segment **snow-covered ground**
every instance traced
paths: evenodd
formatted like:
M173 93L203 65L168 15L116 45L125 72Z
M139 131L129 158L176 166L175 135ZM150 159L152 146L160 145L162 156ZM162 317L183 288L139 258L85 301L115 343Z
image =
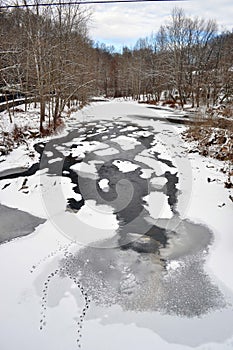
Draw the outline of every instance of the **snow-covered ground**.
M22 349L71 350L79 348L89 350L148 349L207 349L220 350L233 348L232 310L233 292L232 268L233 264L233 228L232 217L233 207L229 189L224 188L225 175L219 170L224 166L221 162L188 152L190 146L182 139L181 134L185 127L167 122L166 116L172 117L172 111L149 108L145 105L120 100L107 102L95 102L74 114L66 121L67 127L60 138L41 140L42 157L39 168L32 174L8 176L20 172L39 161L39 152L32 160L25 145L18 147L0 163L0 236L20 237L0 245L0 350ZM16 226L11 220L19 220L20 234Z

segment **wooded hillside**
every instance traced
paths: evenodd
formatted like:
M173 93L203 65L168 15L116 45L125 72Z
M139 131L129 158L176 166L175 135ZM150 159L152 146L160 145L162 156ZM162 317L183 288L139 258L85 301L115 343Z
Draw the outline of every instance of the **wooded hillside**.
M40 102L41 116L40 130L43 131L43 125L46 114L49 118L49 123L55 128L65 106L71 107L72 101L77 101L81 105L86 103L91 96L122 97L158 101L162 98L183 107L185 103L190 103L193 107L208 106L231 103L233 92L233 32L218 33L216 21L187 17L182 9L174 8L169 23L164 24L158 32L147 38L142 38L138 40L134 48L122 47L122 53L115 52L114 47L94 43L88 36L88 30L90 14L80 6L66 6L61 3L59 6L6 9L0 9L0 90L2 101L7 100L9 95L16 97L25 97L25 107L31 99Z

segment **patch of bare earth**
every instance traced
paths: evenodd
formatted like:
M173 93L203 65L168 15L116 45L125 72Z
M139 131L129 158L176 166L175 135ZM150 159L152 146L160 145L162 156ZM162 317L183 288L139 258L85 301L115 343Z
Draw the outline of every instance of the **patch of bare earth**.
M198 152L200 154L206 157L211 157L223 161L223 166L222 170L226 175L227 178L225 183L225 187L229 188L233 188L233 184L232 180L233 176L233 118L228 118L221 116L214 117L208 116L204 118L202 117L197 117L195 122L188 126L186 130L183 134L184 139L189 142L192 146L189 152L192 153Z

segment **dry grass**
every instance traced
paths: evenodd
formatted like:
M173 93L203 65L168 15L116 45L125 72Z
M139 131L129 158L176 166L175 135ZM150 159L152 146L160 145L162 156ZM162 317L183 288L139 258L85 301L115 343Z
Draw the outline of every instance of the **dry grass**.
M158 102L154 100L149 100L145 101L138 101L139 104L143 104L154 105L158 105Z
M195 141L196 145L196 149L200 152L199 153L205 156L210 156L217 159L226 161L230 160L233 164L233 156L232 152L233 148L233 121L220 120L218 121L209 119L202 122L189 126L187 130L183 134L184 138L189 141Z
M233 119L228 119L221 117L213 118L209 117L205 118L199 115L194 123L188 127L188 129L183 133L183 137L188 141L194 141L194 148L189 152L197 152L204 156L208 156L225 162L222 171L226 174L227 178L225 183L225 187L229 188L233 187L232 181L233 173Z
M175 108L174 109L178 107L180 105L178 103L171 99L172 100L167 100L162 103L162 106L167 106L171 108Z

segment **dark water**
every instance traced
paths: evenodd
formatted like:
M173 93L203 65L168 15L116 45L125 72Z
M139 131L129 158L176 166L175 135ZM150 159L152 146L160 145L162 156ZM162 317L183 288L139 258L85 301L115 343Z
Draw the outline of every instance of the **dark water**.
M29 214L20 210L12 208L2 205L0 205L0 244L4 242L9 241L15 238L28 235L32 233L38 225L43 224L45 220Z
M127 125L129 127L134 127L134 139L138 141L134 148L129 150L125 150L113 140L112 134L116 138L120 136L128 136L129 130L121 131L127 126L123 123L111 123L111 130L103 124L99 125L90 125L82 126L82 131L76 130L72 131L68 136L53 140L47 143L39 143L34 146L35 150L40 154L40 161L34 164L27 170L20 172L7 174L0 177L0 180L12 179L20 177L28 177L34 175L37 171L47 169L48 176L58 175L62 176L69 177L74 185L73 192L81 194L82 198L79 202L73 198L67 198L67 208L76 211L85 205L86 200L96 199L97 205L110 203L113 208L120 225L118 232L119 236L119 245L141 252L156 252L160 246L166 247L167 240L166 230L155 225L148 224L145 218L144 197L149 194L151 190L151 186L148 180L141 177L142 173L141 169L148 169L149 167L145 164L135 161L135 157L143 151L150 149L152 144L156 141L156 134L151 127L142 128L132 123ZM79 137L83 137L83 142L103 142L119 152L115 155L109 155L99 156L92 152L88 152L85 156L84 160L70 155L64 157L58 146L63 145L64 149L68 148L71 150L82 144L82 142L72 143L72 140ZM101 161L96 166L98 172L99 180L104 179L108 179L109 183L109 191L105 192L100 189L96 180L89 177L80 176L77 172L71 169L71 166L84 161L87 163L93 161ZM178 181L177 175L172 174L168 171L162 175L167 179L167 183L160 191L168 196L168 203L174 213L177 200L177 192L176 185ZM123 173L113 164L115 160L125 161L129 161L140 166L136 170ZM149 237L150 244L133 243L127 244L132 239L127 237L132 229L134 233L143 234ZM173 168L175 168L171 161L162 158L159 153L153 151L153 158ZM63 159L56 162L49 163L51 159L47 155L49 152L53 154L53 159ZM148 137L135 134L142 131L152 132ZM131 198L125 206L126 199ZM103 141L102 136L108 137ZM68 142L70 147L65 147ZM153 177L157 177L155 173Z

